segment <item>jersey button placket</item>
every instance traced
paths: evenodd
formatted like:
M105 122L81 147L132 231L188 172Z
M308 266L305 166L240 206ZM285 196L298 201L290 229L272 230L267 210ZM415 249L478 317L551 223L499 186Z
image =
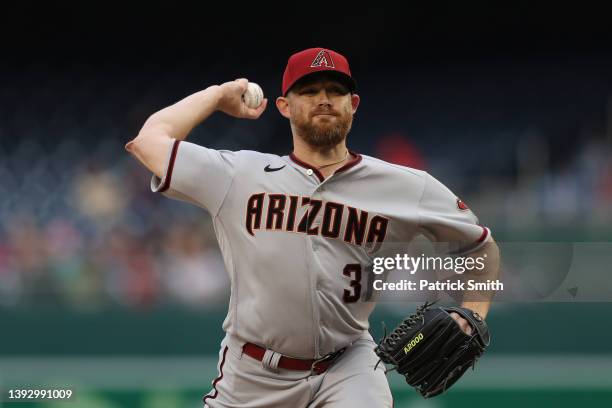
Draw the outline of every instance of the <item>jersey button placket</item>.
M322 194L325 190L324 185L320 184L315 187L315 188L312 194L311 193L311 198L315 198L322 201ZM314 235L310 237L311 241L311 247L313 252L317 252L321 245L317 243L318 235ZM323 207L314 221L313 226L317 226L317 224L319 229L322 221L322 217Z

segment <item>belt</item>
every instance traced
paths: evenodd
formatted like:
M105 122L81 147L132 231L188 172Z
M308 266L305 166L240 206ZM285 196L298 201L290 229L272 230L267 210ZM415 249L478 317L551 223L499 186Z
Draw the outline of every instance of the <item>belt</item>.
M310 371L317 374L321 374L326 371L341 354L343 354L347 347L326 355L319 359L298 359L285 356L281 356L277 366L284 369L300 371ZM242 351L247 355L261 362L267 349L252 343L246 343L243 347Z

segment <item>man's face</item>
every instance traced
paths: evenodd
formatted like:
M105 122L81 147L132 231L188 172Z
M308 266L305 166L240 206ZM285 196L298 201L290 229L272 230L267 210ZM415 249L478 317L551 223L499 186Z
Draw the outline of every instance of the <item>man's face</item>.
M351 128L354 112L351 94L348 87L338 80L324 77L302 83L297 83L287 96L289 108L289 118L292 125L300 136L311 146L325 148L333 147L344 140Z

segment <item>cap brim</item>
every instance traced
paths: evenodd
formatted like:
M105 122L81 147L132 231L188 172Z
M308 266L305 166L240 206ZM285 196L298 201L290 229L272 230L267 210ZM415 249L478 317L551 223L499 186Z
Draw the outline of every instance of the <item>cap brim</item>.
M348 87L350 92L353 93L356 91L357 87L356 81L351 77L342 72L331 70L322 70L310 73L303 76L290 85L286 91L283 96L285 96L296 86L300 84L314 79L319 76L327 76L332 78L338 80L343 83Z

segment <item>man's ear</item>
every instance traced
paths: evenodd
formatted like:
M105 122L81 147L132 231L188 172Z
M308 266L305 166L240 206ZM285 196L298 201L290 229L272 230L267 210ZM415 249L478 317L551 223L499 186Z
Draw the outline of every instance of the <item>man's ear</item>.
M276 100L276 106L282 116L288 119L290 118L289 107L289 103L286 97L278 97Z
M352 106L353 114L356 112L358 107L360 103L360 96L357 94L351 94L351 102Z

